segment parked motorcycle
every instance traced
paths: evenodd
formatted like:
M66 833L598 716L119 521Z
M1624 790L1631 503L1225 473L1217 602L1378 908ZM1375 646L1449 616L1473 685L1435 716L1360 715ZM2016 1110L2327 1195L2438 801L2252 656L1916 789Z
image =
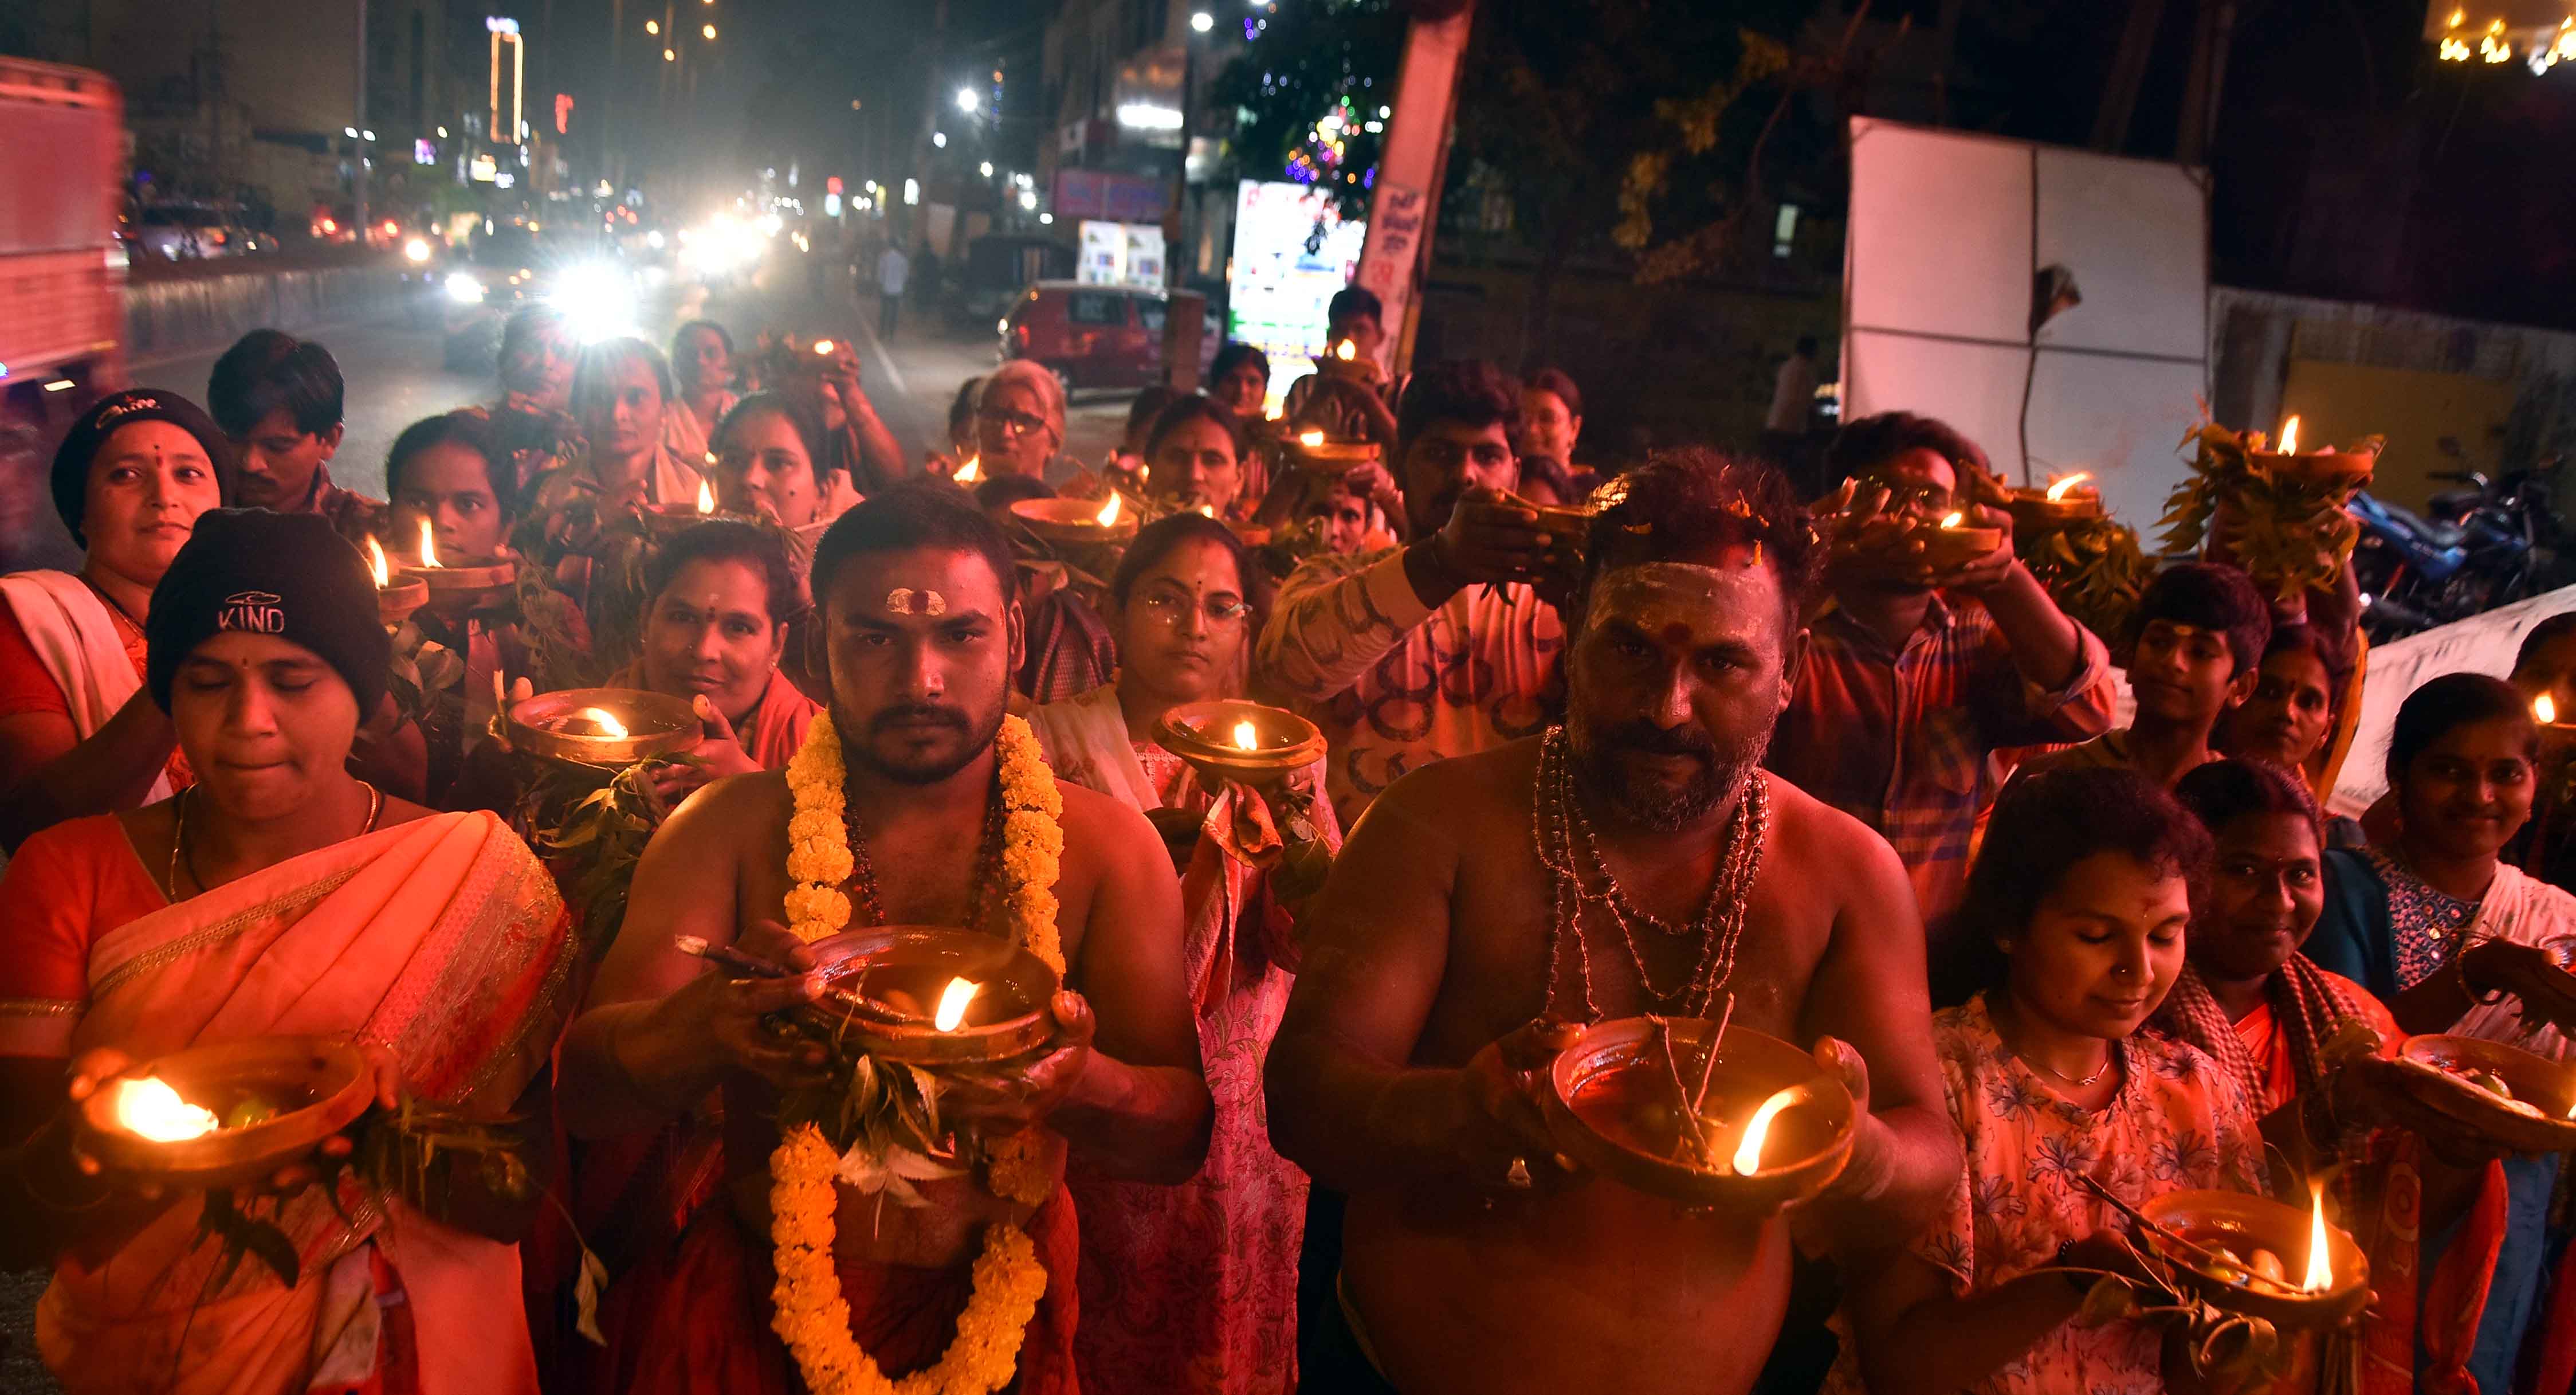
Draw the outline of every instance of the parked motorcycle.
M2554 458L2534 468L2510 471L2494 481L2477 472L2437 472L2433 478L2468 486L2434 496L2430 518L2363 492L2347 508L2363 530L2353 556L2354 574L2365 602L2362 626L2375 643L2469 617L2523 599L2561 583L2566 568L2559 545L2564 528L2551 496L2562 461Z

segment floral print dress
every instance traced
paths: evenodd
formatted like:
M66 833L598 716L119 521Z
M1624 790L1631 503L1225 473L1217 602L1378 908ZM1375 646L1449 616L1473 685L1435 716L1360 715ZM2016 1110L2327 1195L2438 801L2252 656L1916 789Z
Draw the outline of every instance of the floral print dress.
M2260 1190L2262 1146L2241 1088L2205 1053L2166 1037L2143 1031L2114 1047L2123 1079L2118 1095L2101 1110L2084 1110L2064 1100L2004 1046L1980 997L1935 1015L1935 1036L1949 1108L1962 1135L1966 1167L1936 1219L1909 1242L1908 1252L1948 1273L1955 1296L1986 1290L2054 1261L2061 1242L2127 1226L2124 1216L2073 1180L2087 1176L2133 1206L2166 1192L2190 1189ZM2062 1323L2014 1361L1971 1389L1984 1395L2164 1395L2159 1330L2124 1318L2095 1329ZM1864 1389L1846 1328L1843 1355L1825 1389L1836 1395L1857 1395Z

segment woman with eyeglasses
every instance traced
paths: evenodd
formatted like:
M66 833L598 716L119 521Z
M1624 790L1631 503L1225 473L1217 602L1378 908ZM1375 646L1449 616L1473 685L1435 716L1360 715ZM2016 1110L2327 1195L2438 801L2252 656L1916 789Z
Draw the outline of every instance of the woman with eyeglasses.
M1063 386L1051 371L1031 360L1012 360L983 379L976 406L977 453L984 479L1026 474L1060 487L1081 473L1079 464L1058 457L1064 437L1066 407Z
M1153 738L1157 723L1176 705L1243 694L1251 643L1268 605L1268 584L1242 544L1221 521L1181 512L1141 528L1111 583L1111 618L1124 665L1109 685L1035 710L1032 723L1058 776L1129 802L1163 828L1183 872L1185 960L1216 1117L1205 1166L1188 1184L1156 1187L1069 1174L1083 1228L1076 1357L1087 1387L1247 1394L1293 1390L1297 1267L1307 1179L1270 1148L1262 1105L1261 1066L1293 985L1294 928L1257 859L1274 863L1283 841L1339 846L1339 832L1316 765L1293 777L1289 794L1264 800L1235 785L1213 792Z

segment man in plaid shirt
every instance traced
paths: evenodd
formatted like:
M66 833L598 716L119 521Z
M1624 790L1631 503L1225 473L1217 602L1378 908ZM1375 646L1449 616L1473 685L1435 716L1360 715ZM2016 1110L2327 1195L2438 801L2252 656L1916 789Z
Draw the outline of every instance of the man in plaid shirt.
M1830 474L1854 480L1850 507L1825 520L1829 606L1812 621L1804 666L1769 750L1768 768L1883 833L1907 866L1940 962L1943 922L1965 886L1973 828L2009 773L1997 752L2082 741L2109 728L2115 694L2103 642L2063 613L2012 551L2009 515L1969 500L1964 476L1986 468L1981 450L1945 424L1903 412L1850 422L1836 437L1825 461ZM1992 554L1942 575L1869 543L1907 517L1939 516L1968 510L1972 525L2002 527L2005 540Z

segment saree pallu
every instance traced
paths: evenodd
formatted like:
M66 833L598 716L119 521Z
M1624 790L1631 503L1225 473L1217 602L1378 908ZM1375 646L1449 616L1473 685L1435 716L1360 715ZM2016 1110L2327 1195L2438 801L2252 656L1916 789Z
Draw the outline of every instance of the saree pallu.
M208 1043L275 1035L355 1036L390 1048L413 1095L498 1117L546 1066L563 1018L571 961L563 904L533 853L489 813L435 815L313 852L111 929L94 939L88 962L90 1003L73 1035L74 1052L111 1045L141 1060ZM273 1217L300 1257L300 1281L290 1289L260 1264L244 1263L218 1287L219 1248L199 1240L201 1202L181 1200L96 1266L66 1257L38 1309L37 1339L45 1359L69 1392L280 1392L376 1386L431 1392L521 1392L536 1388L514 1247L435 1223L397 1200L380 1207L353 1179L342 1178L337 1202L314 1187L278 1200ZM381 1370L379 1357L409 1344L421 1357L414 1371Z

